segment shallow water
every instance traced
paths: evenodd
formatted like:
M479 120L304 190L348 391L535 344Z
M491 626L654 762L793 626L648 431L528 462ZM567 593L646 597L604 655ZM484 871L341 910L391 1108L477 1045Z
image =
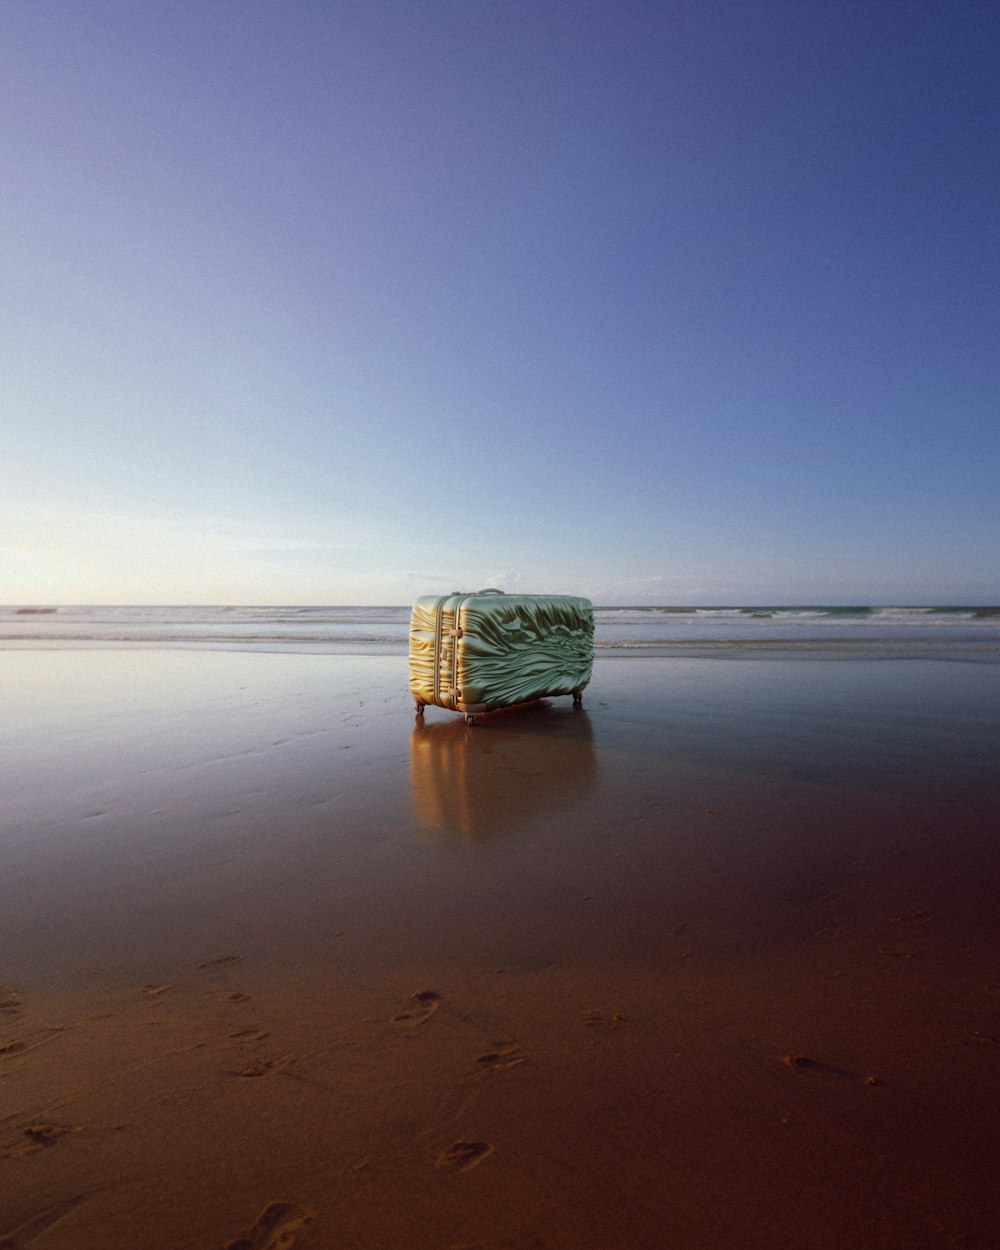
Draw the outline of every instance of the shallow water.
M726 657L791 652L809 655L948 656L1000 663L1000 607L803 607L786 608L718 607L701 608L599 607L595 610L595 642L599 653L621 656L682 655ZM0 647L161 647L320 652L335 654L405 654L410 607L292 606L64 606L43 609L0 605Z

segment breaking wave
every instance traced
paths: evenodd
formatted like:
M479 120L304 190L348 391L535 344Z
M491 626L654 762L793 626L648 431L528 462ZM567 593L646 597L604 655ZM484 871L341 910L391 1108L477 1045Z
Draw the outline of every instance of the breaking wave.
M372 654L407 652L410 606L373 607L349 605L317 606L60 606L25 604L0 607L0 646L37 646L54 645L213 647L262 650L366 651ZM939 642L942 647L963 643L1000 644L1000 605L765 605L620 605L595 608L595 643L599 652L647 651L701 642L707 644L789 642L800 644L855 641L888 645Z

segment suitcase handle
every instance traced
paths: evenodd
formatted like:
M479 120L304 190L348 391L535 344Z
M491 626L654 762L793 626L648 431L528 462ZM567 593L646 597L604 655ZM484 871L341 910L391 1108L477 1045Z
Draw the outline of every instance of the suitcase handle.
M494 594L505 594L502 590L495 588L487 588L473 592L477 595Z

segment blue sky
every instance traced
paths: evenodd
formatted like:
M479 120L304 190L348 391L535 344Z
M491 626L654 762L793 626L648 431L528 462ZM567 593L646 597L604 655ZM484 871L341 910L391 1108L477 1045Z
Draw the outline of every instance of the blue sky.
M0 7L0 402L0 600L9 603L406 603L418 593L478 586L587 594L599 603L1000 602L1000 210L1000 12L992 1L702 0L652 3L291 0L2 0Z

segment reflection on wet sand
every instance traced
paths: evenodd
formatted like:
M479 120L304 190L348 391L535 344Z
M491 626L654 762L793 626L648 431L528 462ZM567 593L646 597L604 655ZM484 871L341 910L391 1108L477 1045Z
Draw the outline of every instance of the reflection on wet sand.
M410 740L410 773L415 821L421 827L475 840L515 826L526 816L560 804L593 786L597 773L592 724L583 707L566 708L542 701L522 707L498 712L469 728L460 718L436 723L417 718Z
M690 1250L936 1250L996 1246L1000 981L997 968L996 774L1000 664L605 662L588 716L558 700L465 723L433 708L411 738L398 659L103 651L0 653L0 963L0 1245L49 1250L291 1249Z

